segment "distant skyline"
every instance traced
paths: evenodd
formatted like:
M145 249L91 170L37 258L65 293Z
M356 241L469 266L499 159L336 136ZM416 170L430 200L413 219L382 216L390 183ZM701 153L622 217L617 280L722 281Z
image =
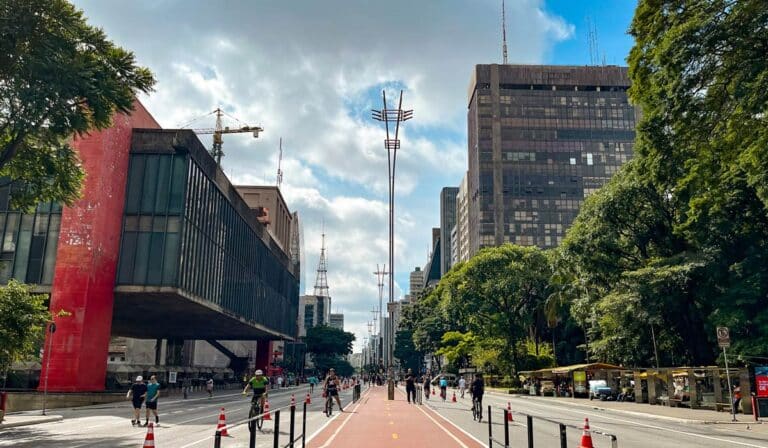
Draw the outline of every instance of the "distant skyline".
M439 226L439 195L444 186L458 186L467 167L466 128L467 88L474 64L501 62L501 0L472 0L391 1L386 4L338 0L277 2L235 0L227 3L172 0L139 0L132 2L76 0L91 24L101 26L113 41L134 51L140 63L149 67L158 79L155 92L140 98L163 127L175 128L220 106L229 114L248 124L261 125L265 130L257 140L247 135L225 135L222 167L235 184L275 184L279 138L283 137L282 191L291 211L299 211L304 229L304 256L302 292L312 292L320 249L321 219L325 222L329 286L334 308L344 310L346 330L356 333L355 351L359 351L373 307L379 304L374 267L387 261L387 166L383 127L370 119L370 109L381 109L381 89L392 95L404 88L404 107L414 110L414 119L404 125L398 160L396 195L396 297L408 293L409 272L427 262L432 227ZM586 17L596 25L600 57L608 64L623 65L633 41L626 34L637 2L630 0L510 0L506 2L509 63L588 65ZM211 136L199 136L208 147Z

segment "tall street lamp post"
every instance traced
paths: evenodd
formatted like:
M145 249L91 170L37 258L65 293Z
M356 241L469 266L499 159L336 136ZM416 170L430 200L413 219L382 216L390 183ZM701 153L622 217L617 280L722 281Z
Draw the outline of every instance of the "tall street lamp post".
M50 362L52 349L52 343L53 335L56 330L56 325L54 322L50 322L48 326L48 331L50 334L48 338L48 346L45 350L46 364L44 383L44 391L42 407L42 415L46 415L48 382Z
M412 119L413 110L402 110L403 91L401 89L397 109L391 109L387 107L386 92L382 90L383 110L372 110L372 119L385 123L386 138L384 142L388 157L389 214L389 291L388 310L389 316L387 324L388 336L386 343L386 357L387 365L391 370L392 362L392 345L394 325L393 320L393 310L391 306L394 300L394 196L396 159L397 151L400 147L399 133L400 123ZM390 124L394 124L394 136L390 136Z

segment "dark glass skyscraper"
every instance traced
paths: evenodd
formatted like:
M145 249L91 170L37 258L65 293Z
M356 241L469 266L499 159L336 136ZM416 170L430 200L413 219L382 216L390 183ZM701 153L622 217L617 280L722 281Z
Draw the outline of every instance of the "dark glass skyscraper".
M509 242L521 245L534 245L544 248L558 245L576 216L585 197L606 183L622 164L632 157L637 111L628 101L627 92L629 85L627 68L614 66L546 66L489 64L476 66L470 83L468 113L468 137L469 167L468 178L470 251L472 255L482 247L499 245Z
M440 243L441 247L440 270L440 276L445 275L452 267L451 255L452 235L451 234L452 230L456 224L456 199L459 189L458 187L445 187L441 190L440 197Z

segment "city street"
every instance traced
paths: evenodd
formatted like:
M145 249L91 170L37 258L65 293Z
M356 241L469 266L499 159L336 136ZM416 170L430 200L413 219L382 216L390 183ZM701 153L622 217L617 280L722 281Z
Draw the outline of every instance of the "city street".
M130 402L69 409L55 409L49 413L64 415L64 421L9 429L0 431L0 447L66 447L70 448L89 447L139 447L144 440L147 429L134 427L130 423L131 415ZM226 422L231 425L247 417L251 397L245 398L236 390L220 391L211 400L198 394L189 399L167 398L159 402L160 425L154 430L155 446L176 448L211 447L221 407L226 408ZM296 435L301 433L301 414L302 404L308 390L306 386L269 392L273 420L264 422L263 431L257 435L257 447L272 447L275 410L289 405L291 394L295 394L297 403L296 424ZM322 412L323 401L320 395L320 388L316 388L307 414L307 432L310 436L330 420ZM223 438L222 447L247 447L249 433L245 424L228 431L231 437ZM287 409L281 412L280 432L283 445L288 442L289 414ZM341 392L342 405L348 406L352 398L352 388Z
M510 401L515 421L509 425L511 446L524 446L527 437L526 418L518 412L542 417L582 428L585 417L589 418L591 429L616 435L618 439L618 446L624 448L647 448L651 442L654 448L691 448L768 447L768 430L746 430L748 417L740 416L746 422L742 424L685 424L672 421L589 409L581 406L568 406L554 400L550 403L539 400L501 395L491 393L484 396L484 422L480 424L472 420L470 396L468 392L463 400L457 396L457 403L431 398L428 404L445 418L463 429L488 446L487 405L494 406L493 425L494 438L503 441L504 435L503 409ZM534 418L534 439L537 446L559 446L559 425ZM582 431L568 427L568 447L578 447ZM597 448L611 446L609 438L593 433L593 442Z

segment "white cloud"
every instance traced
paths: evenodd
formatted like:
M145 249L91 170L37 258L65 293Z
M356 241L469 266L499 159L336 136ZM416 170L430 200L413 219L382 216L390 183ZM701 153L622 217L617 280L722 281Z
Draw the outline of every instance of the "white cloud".
M366 316L377 296L373 269L387 259L387 164L382 125L370 120L370 108L381 108L380 99L369 95L385 84L392 99L401 85L405 90L404 107L414 109L414 119L404 125L397 169L397 280L405 286L408 271L424 263L431 239L431 226L439 224L438 202L440 183L458 185L466 167L466 94L470 73L476 63L501 62L499 1L394 0L383 4L342 0L280 2L235 0L224 3L198 0L139 0L131 2L75 0L92 23L102 27L115 42L133 50L141 63L151 67L158 80L155 93L141 99L164 127L175 127L220 106L246 123L260 125L266 130L257 140L247 135L225 135L223 169L238 183L274 183L277 166L278 138L284 137L284 194L291 208L302 213L306 243L305 275L311 289L320 246L321 219L325 219L330 258L329 281L335 305L349 313L346 322L351 329L365 328ZM555 42L571 37L574 27L546 11L543 0L519 0L506 3L510 62L539 63ZM193 126L213 127L212 117ZM201 139L209 145L209 135Z

